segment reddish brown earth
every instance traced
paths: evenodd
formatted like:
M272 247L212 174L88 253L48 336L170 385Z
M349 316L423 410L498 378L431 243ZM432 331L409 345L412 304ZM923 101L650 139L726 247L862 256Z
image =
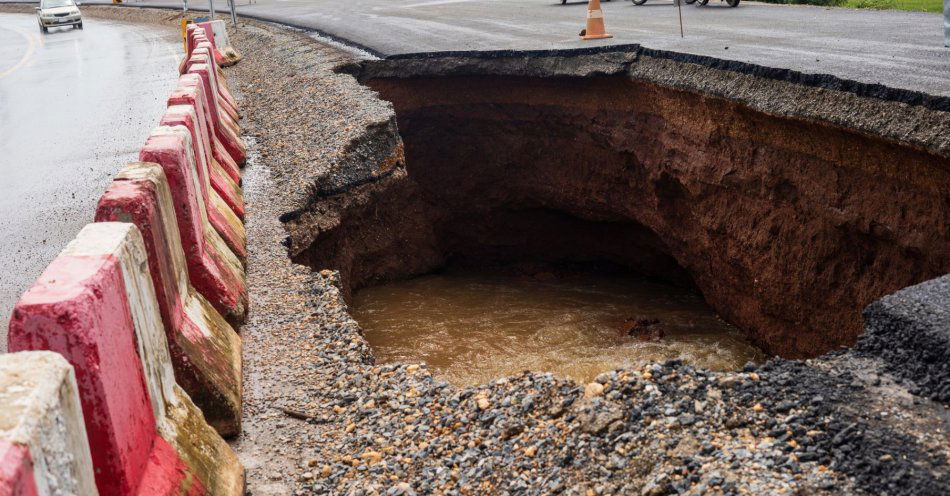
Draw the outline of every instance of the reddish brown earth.
M490 77L379 78L364 82L394 105L405 148L405 167L380 180L317 202L310 214L322 219L314 242L294 258L317 268L338 267L349 290L383 280L423 273L455 259L608 260L646 273L695 284L720 315L747 331L766 351L788 357L812 356L853 343L862 330L861 310L871 301L898 289L950 272L950 168L947 157L822 122L769 115L732 101L618 76L575 78Z

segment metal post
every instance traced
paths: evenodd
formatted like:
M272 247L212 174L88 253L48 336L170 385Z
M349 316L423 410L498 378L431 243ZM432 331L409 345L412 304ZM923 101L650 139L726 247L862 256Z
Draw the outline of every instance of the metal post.
M681 8L682 0L674 0L677 6L679 15L679 22L681 34L681 38L684 38L683 26L682 17L682 10ZM944 0L946 1L950 1L950 0Z
M233 26L237 26L235 7L236 0L228 0L228 4L229 3Z
M210 19L214 21L215 11L214 4L214 0L209 0L209 9Z
M188 12L188 5L187 0L183 0L183 14L185 14L185 16Z
M944 0L943 4L944 6L944 43L946 47L950 47L950 0Z

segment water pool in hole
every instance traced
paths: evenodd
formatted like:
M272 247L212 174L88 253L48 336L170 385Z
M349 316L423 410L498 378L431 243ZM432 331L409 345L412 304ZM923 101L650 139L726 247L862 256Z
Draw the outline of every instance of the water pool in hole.
M623 367L639 367L651 362L678 359L695 366L717 370L739 369L747 362L763 360L763 353L747 341L740 330L721 319L695 291L637 277L595 273L549 274L528 277L460 270L452 270L362 289L354 294L350 310L363 329L379 363L427 363L435 375L459 386L474 385L527 370L551 373L586 383L601 373ZM628 335L632 321L659 321L647 326L650 332L640 332L645 326L638 326L634 336Z

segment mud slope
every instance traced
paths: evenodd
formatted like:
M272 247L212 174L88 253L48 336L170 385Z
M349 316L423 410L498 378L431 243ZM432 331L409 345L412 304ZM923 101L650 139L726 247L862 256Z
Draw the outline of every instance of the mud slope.
M812 356L853 343L862 330L861 310L878 297L950 271L950 175L947 113L927 106L873 98L629 53L553 54L518 57L423 56L365 63L345 68L393 104L405 150L405 171L398 144L385 173L344 187L287 219L293 257L314 268L340 268L349 290L372 282L426 272L454 258L540 257L577 260L604 259L675 280L691 280L720 314L747 331L767 351L789 357Z

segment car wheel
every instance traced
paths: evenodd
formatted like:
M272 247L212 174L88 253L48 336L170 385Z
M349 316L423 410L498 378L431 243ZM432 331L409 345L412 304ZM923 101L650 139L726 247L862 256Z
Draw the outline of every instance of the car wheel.
M45 26L41 25L40 27L42 32L44 33L48 33L48 28Z
M632 3L635 5L643 5L648 0L632 0Z
M561 0L561 4L564 5L567 3L567 0Z
M726 0L727 4L731 7L735 7L739 5L740 1L741 0Z
M81 30L83 29L83 25L81 21L80 23L77 24L76 27Z

